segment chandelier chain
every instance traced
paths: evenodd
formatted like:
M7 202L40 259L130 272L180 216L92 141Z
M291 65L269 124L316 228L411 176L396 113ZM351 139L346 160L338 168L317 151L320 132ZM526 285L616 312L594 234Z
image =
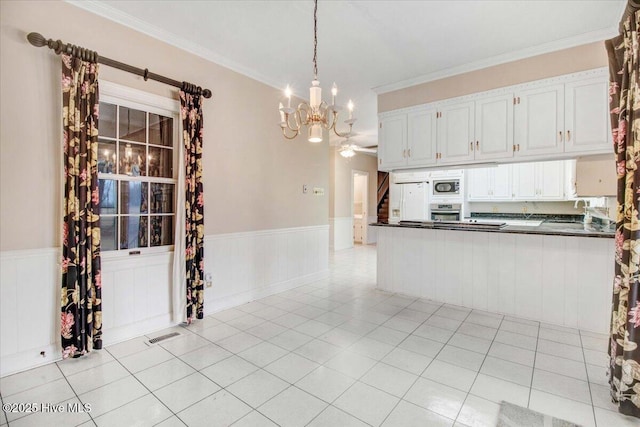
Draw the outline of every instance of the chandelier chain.
M314 44L313 65L314 77L316 81L317 79L318 72L317 65L317 6L318 0L314 0Z

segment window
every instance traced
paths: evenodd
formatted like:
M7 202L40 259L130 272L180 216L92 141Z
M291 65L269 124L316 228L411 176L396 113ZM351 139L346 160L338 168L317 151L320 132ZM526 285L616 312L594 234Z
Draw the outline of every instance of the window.
M174 152L175 144L178 140L178 119L176 111L166 110L109 96L101 96L99 126L98 163L99 192L101 223L101 251L120 251L143 250L147 248L167 248L174 244L176 181L176 166L177 156Z

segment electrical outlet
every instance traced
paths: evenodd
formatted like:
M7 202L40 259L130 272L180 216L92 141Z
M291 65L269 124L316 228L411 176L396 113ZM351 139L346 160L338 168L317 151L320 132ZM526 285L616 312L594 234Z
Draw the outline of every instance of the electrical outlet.
M522 213L526 213L525 214L529 211L528 210L527 206L523 206L522 209Z
M303 194L306 194L308 191L308 185L304 184L303 183L303 187L302 190Z
M320 188L316 187L314 189L314 195L319 196L323 196L324 194L324 188Z
M498 213L498 208L497 206L493 206L492 208L492 212L494 213Z
M205 279L205 287L207 288L211 288L212 286L212 274L210 273L206 273L204 277Z

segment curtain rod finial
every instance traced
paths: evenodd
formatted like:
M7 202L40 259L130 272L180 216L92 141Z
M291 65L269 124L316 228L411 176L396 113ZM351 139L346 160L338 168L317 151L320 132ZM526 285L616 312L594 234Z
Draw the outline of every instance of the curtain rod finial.
M32 32L27 35L28 42L29 41L33 46L40 47L45 46L46 44L46 39L40 34L36 32Z
M203 92L203 96L208 99L209 98L211 98L212 94L212 92L208 89L204 89Z

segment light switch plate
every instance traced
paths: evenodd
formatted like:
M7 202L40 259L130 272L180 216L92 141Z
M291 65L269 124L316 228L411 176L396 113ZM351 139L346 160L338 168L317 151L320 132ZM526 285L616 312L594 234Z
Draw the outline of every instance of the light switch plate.
M308 191L308 185L304 184L303 185L302 190L303 194L306 194Z

